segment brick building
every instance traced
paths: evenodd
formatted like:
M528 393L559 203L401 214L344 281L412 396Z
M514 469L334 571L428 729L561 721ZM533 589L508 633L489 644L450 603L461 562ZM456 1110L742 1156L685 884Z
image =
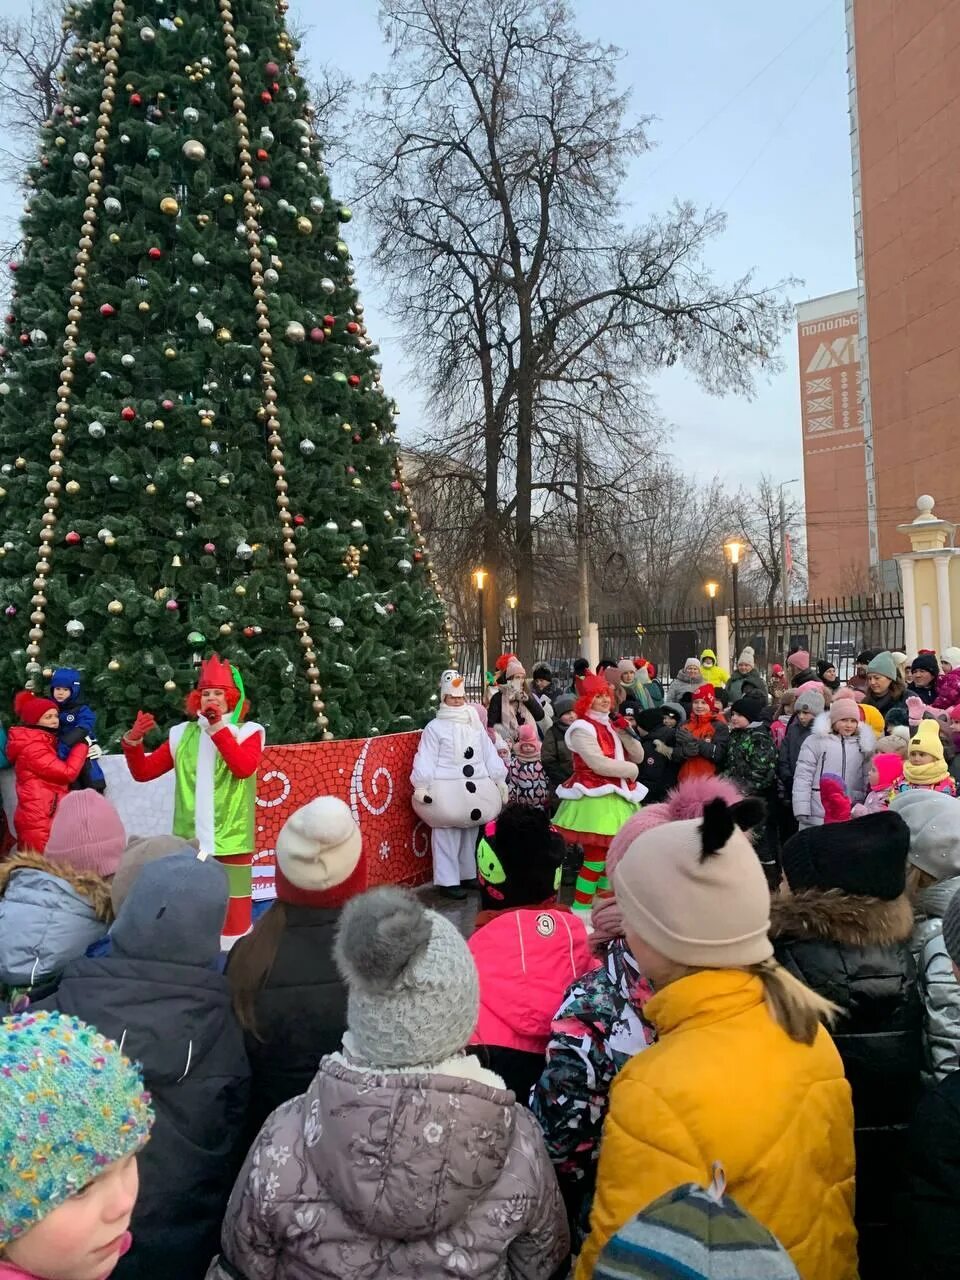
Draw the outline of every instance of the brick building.
M897 585L893 553L903 548L895 526L913 517L917 495L933 492L941 515L960 522L960 0L845 0L850 50L850 114L857 241L867 530L870 564L886 587Z
M858 290L854 289L801 303L797 310L809 590L812 597L859 594L869 582L868 514L864 425L865 409L861 392Z

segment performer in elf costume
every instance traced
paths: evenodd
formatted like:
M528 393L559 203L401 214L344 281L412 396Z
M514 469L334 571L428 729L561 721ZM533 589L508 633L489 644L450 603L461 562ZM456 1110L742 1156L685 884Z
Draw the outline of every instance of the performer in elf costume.
M196 689L187 697L186 710L191 719L173 727L164 745L151 753L144 751L143 740L157 726L152 714L140 711L131 729L121 742L130 772L136 781L147 782L173 770L175 774L173 834L186 840L198 839L201 853L218 858L228 874L230 895L222 942L225 950L251 929L252 861L255 842L256 776L264 749L265 731L261 725L244 720L249 707L238 670L214 655L202 664Z
M605 872L607 848L623 824L630 818L645 796L648 789L636 781L643 754L642 744L632 735L624 717L611 718L614 694L605 678L589 674L581 681L581 692L574 708L577 717L567 730L564 739L573 756L573 775L555 791L560 802L552 824L568 842L582 844L585 858L577 880L573 910L589 914L596 891L610 892Z

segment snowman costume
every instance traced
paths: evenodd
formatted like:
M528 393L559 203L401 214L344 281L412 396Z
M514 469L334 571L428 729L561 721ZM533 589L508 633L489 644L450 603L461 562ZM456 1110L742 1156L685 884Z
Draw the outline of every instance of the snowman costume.
M434 718L423 730L411 773L414 812L432 829L432 848L435 885L446 887L456 886L477 876L476 852L477 830L496 817L507 798L506 767L472 706L449 706L446 697L462 698L466 692L463 677L455 670L444 671L440 687L441 703Z

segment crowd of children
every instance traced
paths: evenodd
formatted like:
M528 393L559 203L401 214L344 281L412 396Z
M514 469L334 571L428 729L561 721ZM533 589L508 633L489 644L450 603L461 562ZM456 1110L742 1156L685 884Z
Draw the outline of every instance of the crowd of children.
M420 758L419 806L444 809L436 829L470 833L483 905L470 938L408 889L364 889L362 837L347 804L320 796L288 819L277 840L276 900L227 954L221 941L231 896L228 870L182 837L129 838L89 762L95 739L75 672L58 673L57 697L21 696L8 743L18 789L17 845L0 870L0 1280L353 1280L411 1276L543 1280L722 1274L826 1280L956 1276L960 1271L960 815L955 786L957 703L938 708L958 664L867 653L848 683L804 652L788 656L789 687L773 700L746 649L730 678L707 650L665 692L647 663L613 662L562 692L509 656L492 725L467 705L458 673L445 672L438 730ZM474 815L483 780L495 813Z

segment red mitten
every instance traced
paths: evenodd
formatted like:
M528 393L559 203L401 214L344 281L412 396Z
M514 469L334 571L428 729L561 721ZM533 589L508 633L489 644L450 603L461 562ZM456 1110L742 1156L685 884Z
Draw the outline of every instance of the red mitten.
M630 729L630 724L627 718L620 714L611 715L610 724L613 729L620 732Z
M843 779L839 775L824 773L820 781L820 795L825 817L825 823L845 822L851 819L851 802L847 794Z
M130 742L141 742L146 735L157 727L155 718L152 713L139 711L132 727L126 736Z

